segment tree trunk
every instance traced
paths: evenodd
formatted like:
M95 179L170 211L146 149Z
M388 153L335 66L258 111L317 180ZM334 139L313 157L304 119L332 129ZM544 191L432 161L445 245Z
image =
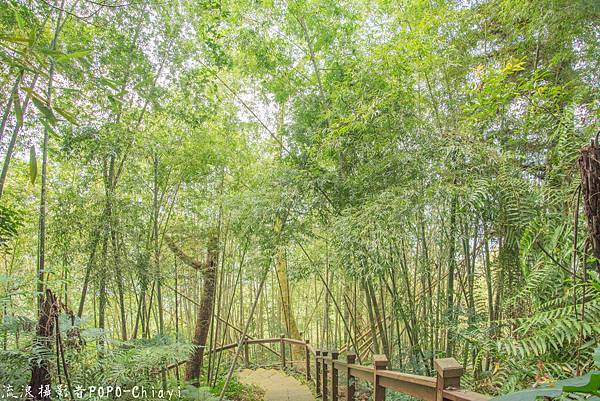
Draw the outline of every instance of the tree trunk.
M600 148L596 141L592 141L591 145L584 147L581 152L579 163L582 179L582 188L585 214L587 218L588 228L593 256L597 259L596 266L596 270L600 273L600 241Z
M292 310L291 299L287 270L287 261L284 247L278 244L276 252L276 271L279 287L279 291L285 326L288 336L295 339L301 339L301 338L294 314ZM300 347L292 347L295 356L301 357Z
M86 268L84 280L80 298L77 316L81 319L83 315L84 308L91 275L95 264L96 255L97 247L100 237L100 236L96 230L92 239L90 248L91 248L90 254Z
M58 312L58 306L51 291L47 289L45 294L42 298L41 302L41 306L35 341L36 347L50 349L52 344L51 337L54 331L55 319ZM36 360L32 362L32 375L30 383L31 392L34 400L46 401L50 401L50 388L51 384L50 361L46 358L42 358L39 362ZM44 392L45 389L49 389L47 393Z
M187 363L185 381L193 381L197 383L201 373L205 348L212 318L212 313L215 294L218 257L218 243L217 234L213 233L209 239L208 244L208 250L206 260L206 264L203 271L204 279L204 286L198 311L193 344L197 347Z

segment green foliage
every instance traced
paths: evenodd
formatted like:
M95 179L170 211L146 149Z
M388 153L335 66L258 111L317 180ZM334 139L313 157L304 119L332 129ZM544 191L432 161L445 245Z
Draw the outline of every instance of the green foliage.
M182 399L186 400L195 401L218 401L219 398L211 392L209 388L203 387L198 388L190 385L181 388Z
M592 371L600 329L600 284L589 251L585 216L578 197L578 152L598 132L598 7L594 1L516 0L448 1L395 0L338 2L329 0L271 1L153 1L121 5L65 1L66 11L43 2L0 0L0 104L5 126L0 137L2 156L15 139L0 206L0 248L0 285L0 336L7 348L0 356L0 375L25 382L30 362L49 361L54 376L58 371L53 353L32 344L37 312L35 294L40 277L66 308L77 310L85 288L87 298L81 302L82 321L60 316L61 334L69 343L67 355L73 381L91 385L103 382L162 384L161 367L187 359L195 348L183 340L194 332L194 311L203 276L179 265L163 242L168 235L200 262L206 258L207 238L219 231L219 312L226 310L236 327L243 327L262 272L273 264L274 250L291 283L289 300L301 331L325 348L339 348L374 329L359 347L365 354L385 346L394 365L406 371L432 374L432 359L451 355L465 364L467 386L495 395ZM288 330L277 280L267 280L250 331L272 336ZM259 392L235 382L228 389L228 398L249 401ZM217 322L211 328L209 344L219 344L233 334ZM186 398L211 400L213 390L185 387ZM373 285L379 307L365 305L365 284ZM595 384L596 377L589 376L564 385ZM44 164L45 180L38 179L38 157ZM377 312L387 324L377 328Z
M225 393L225 397L229 400L234 401L262 401L265 392L258 387L242 383L234 377L230 382ZM222 390L225 381L222 379L217 381L216 386L210 388L210 392L215 396L219 396Z
M163 367L186 360L193 349L192 345L186 343L176 342L167 338L158 337L148 340L133 340L126 342L111 341L112 347L102 353L102 360L99 365L92 356L97 352L96 347L85 346L83 353L70 352L74 367L72 375L73 381L83 385L94 385L98 383L118 383L124 387L130 388L136 385L151 385L158 386L160 382L160 372ZM102 337L91 338L89 333L83 337L88 344L93 344L93 339L97 340Z
M0 247L4 248L8 247L9 241L15 237L18 233L19 228L23 226L23 220L22 213L15 208L8 206L0 205Z
M6 384L10 384L16 388L21 388L28 384L30 374L29 373L30 367L29 362L32 355L30 352L20 351L6 351L2 350L0 353L0 375Z
M541 397L557 398L563 395L568 395L570 400L578 395L580 396L588 394L596 397L590 399L600 398L600 371L596 370L585 375L569 379L553 382L533 389L521 391L506 395L494 398L493 401L535 401ZM595 355L600 354L600 348L596 348ZM595 366L600 369L600 363Z
M600 295L595 287L596 280L592 278L590 282L577 289L587 293L590 299L585 305L585 311L582 315L583 305L576 306L571 305L572 293L566 292L560 297L549 301L542 302L530 316L517 318L509 318L497 321L494 326L487 328L487 324L483 324L477 329L466 330L462 335L469 341L475 344L479 350L478 360L482 361L485 357L493 356L495 366L488 376L480 379L480 384L490 381L500 388L502 392L514 390L533 380L547 381L570 377L577 370L589 371L593 366L592 356L597 345L597 338L600 332L600 302ZM533 272L527 280L536 280L536 285L544 282L544 278ZM528 297L537 297L544 293L527 291ZM554 274L545 270L545 274ZM523 288L528 288L527 282Z

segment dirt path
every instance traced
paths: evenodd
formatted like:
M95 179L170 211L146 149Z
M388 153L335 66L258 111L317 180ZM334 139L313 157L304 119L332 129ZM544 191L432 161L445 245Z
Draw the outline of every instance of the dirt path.
M244 369L238 373L239 380L244 383L255 385L265 390L265 396L264 401L315 401L311 392L307 386L301 383L296 379L278 370L268 369L261 369L256 370Z

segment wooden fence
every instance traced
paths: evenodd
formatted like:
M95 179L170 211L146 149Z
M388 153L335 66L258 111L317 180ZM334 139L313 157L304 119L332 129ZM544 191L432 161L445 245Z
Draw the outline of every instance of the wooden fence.
M409 395L424 401L487 401L492 397L460 389L460 379L465 369L453 358L436 359L434 363L437 373L437 377L420 376L387 370L388 361L385 355L376 355L372 366L365 366L356 364L356 356L352 353L348 353L345 361L339 359L339 354L336 350L331 352L312 348L308 340L304 341L282 337L278 338L258 339L248 339L243 342L245 359L248 359L248 346L254 344L279 344L279 352L274 351L280 358L282 368L293 367L293 363L286 361L286 345L304 348L305 358L304 372L308 381L314 383L317 394L324 401L356 401L356 384L358 379L373 384L373 401L385 401L386 390ZM212 350L219 352L237 347L237 344L230 344ZM340 385L346 388L345 397L340 397ZM345 383L340 383L340 376L344 379Z

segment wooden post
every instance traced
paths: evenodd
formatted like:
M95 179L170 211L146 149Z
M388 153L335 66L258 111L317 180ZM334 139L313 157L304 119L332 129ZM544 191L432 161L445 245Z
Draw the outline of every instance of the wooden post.
M309 340L305 340L305 353L306 373L306 378L309 383L311 379L310 364L310 359L309 342L310 344Z
M286 365L285 345L284 338L284 334L281 334L280 339L280 347L281 359L282 369L285 369Z
M321 393L322 397L322 401L328 401L328 388L327 384L328 380L327 369L327 358L328 352L326 351L322 351L322 363L323 361L322 368L322 388Z
M243 345L244 347L244 355L245 367L248 368L250 364L249 359L249 352L248 341L248 337L247 335L244 339Z
M331 356L331 401L338 401L338 370L335 366L335 362L337 361L339 356L339 352L335 351L331 351Z
M356 363L356 355L352 352L347 353L347 363L348 365L346 373L347 383L346 401L355 401L355 391L356 387L355 384L356 380L350 373L350 365Z
M387 369L388 361L387 357L384 355L375 355L374 358L374 401L385 401L385 395L386 393L385 388L380 385L380 378L377 371L385 370Z
M443 390L451 387L456 389L460 388L460 379L464 371L463 367L453 358L443 358L434 360L434 365L437 372L436 401L444 401Z
M317 395L320 395L321 393L320 383L321 379L320 368L321 355L321 351L319 350L315 350L316 357L315 358L315 371L316 387L316 391Z

